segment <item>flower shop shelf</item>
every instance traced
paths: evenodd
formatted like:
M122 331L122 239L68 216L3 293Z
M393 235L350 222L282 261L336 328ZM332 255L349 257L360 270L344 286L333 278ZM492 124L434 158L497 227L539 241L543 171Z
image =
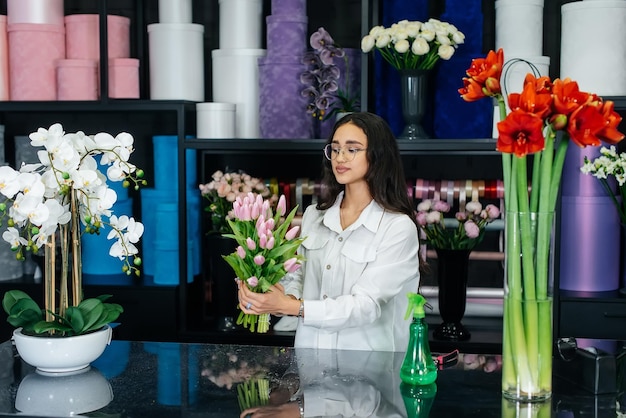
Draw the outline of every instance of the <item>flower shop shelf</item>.
M618 291L596 292L581 292L560 290L559 295L559 337L571 337L620 340L626 339L626 298Z
M318 179L320 175L323 156L322 151L327 139L278 139L256 138L245 139L237 138L216 139L202 138L188 138L182 140L179 152L179 167L184 166L185 150L193 149L198 151L199 173L199 182L207 182L216 170L243 170L252 175L264 178L275 177L294 180L300 178ZM495 149L495 140L490 138L480 139L455 139L399 140L398 145L402 156L407 178L478 178L501 179L500 156ZM180 285L180 304L188 309L181 309L180 334L184 341L211 341L267 344L279 342L292 345L294 332L278 332L271 331L266 335L258 336L236 330L224 332L217 329L215 322L205 316L199 307L203 302L199 296L204 293L204 289L197 279L192 283ZM486 350L496 352L500 350L501 339L497 324L481 324L475 339L464 345L469 351ZM179 218L180 248L186 248L187 234L184 220ZM185 202L187 192L183 186L186 182L185 173L179 172L179 199ZM180 277L187 277L187 267L184 262L181 266ZM466 176L462 177L449 177L445 176Z
M202 149L212 153L219 152L227 152L231 154L247 154L253 152L274 152L289 153L298 152L313 153L321 155L321 151L326 142L326 139L261 139L189 139L185 141L186 148ZM450 139L406 140L398 140L398 145L401 153L406 155L413 154L453 154L496 155L495 146L495 139L488 138L484 139Z

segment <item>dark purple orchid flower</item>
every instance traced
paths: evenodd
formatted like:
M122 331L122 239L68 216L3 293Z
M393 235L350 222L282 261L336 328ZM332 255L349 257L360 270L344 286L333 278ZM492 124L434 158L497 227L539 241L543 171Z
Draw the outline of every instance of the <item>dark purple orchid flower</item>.
M334 40L326 30L321 26L317 31L312 34L310 38L310 44L313 49L317 51L324 49L331 45L334 45Z

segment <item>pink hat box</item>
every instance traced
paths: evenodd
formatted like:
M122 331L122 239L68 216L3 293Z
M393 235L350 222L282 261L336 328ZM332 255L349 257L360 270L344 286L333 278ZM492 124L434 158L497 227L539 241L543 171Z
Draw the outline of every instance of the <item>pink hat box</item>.
M7 15L0 15L0 101L5 101L9 100L9 80L8 57L8 46L7 23Z
M56 61L57 89L57 100L98 100L98 63L96 60L84 59L65 59Z
M8 24L9 68L10 99L17 101L40 100L56 100L56 74L55 61L65 58L65 31L63 25L34 24L21 23L17 24Z
M135 58L116 58L109 60L109 98L132 98L136 99L140 97L139 90L139 60Z
M97 14L77 14L65 16L67 58L74 59L100 59L100 54L99 42L100 44L99 23L100 16ZM112 15L107 15L107 32L108 54L108 58L128 58L130 55L130 18L122 16Z
M7 0L7 6L8 24L29 23L57 25L64 25L64 0Z

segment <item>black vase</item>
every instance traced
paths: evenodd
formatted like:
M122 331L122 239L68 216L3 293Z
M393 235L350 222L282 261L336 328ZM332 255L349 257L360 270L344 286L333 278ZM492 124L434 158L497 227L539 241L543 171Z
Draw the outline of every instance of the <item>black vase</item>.
M443 322L434 330L433 335L436 339L447 340L460 341L469 339L471 335L461 322L465 312L469 257L471 250L459 250L435 249L437 254L438 284L439 291L438 295L439 309Z
M207 256L209 276L208 274L209 296L209 305L210 315L214 317L217 329L221 331L227 331L235 329L236 316L238 315L238 305L237 286L234 280L236 276L234 272L222 256L227 255L235 251L237 244L234 239L226 238L220 235L208 235L206 243Z
M405 126L398 138L411 140L422 139L426 139L430 137L423 128L422 122L428 103L428 89L430 74L429 70L406 69L400 71L402 110Z

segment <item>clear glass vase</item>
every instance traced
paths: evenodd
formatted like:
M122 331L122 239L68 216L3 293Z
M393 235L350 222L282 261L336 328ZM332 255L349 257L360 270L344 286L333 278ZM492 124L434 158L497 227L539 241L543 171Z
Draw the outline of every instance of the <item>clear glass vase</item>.
M553 304L553 256L554 212L539 213L525 212L507 212L505 220L505 286L503 326L502 381L503 398L523 402L540 402L549 399L552 393Z

